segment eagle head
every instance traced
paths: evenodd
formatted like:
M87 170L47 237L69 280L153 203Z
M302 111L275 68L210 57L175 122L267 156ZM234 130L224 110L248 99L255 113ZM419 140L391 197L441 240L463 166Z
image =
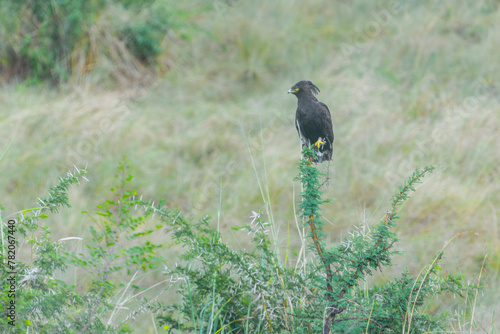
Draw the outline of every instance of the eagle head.
M302 95L310 95L317 94L320 92L319 88L310 81L306 80L303 80L298 82L294 85L288 90L288 93L292 93L298 97Z

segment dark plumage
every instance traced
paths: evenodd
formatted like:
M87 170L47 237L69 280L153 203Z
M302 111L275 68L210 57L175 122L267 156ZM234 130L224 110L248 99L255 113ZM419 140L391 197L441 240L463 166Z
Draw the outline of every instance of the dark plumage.
M318 101L314 94L317 94L321 91L312 82L303 80L296 83L288 92L294 94L298 99L298 105L296 115L295 124L303 147L305 146L310 147L319 141L323 142L323 144L318 143L320 147L316 147L318 154L318 161L313 162L320 162L332 159L332 154L334 137L331 116L329 109L324 103Z

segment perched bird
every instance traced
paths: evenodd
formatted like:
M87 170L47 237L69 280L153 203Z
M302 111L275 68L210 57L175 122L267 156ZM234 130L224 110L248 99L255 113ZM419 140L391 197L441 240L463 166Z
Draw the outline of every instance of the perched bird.
M316 162L320 162L332 159L333 144L334 138L333 129L330 111L324 103L318 101L314 94L318 94L320 91L317 86L310 81L303 80L296 83L288 92L294 94L298 99L298 105L296 115L295 123L302 146L310 147L314 145L317 152L318 158Z

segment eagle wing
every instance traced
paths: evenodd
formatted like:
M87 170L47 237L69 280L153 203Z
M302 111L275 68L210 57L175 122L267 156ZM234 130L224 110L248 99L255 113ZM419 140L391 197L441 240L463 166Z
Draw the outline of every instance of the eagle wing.
M327 141L328 146L332 145L334 139L331 116L329 109L324 103L315 101L313 103L309 104L305 107L299 106L296 113L296 126L299 136L304 143L306 141L310 143L309 145L314 144L318 139L320 137Z
M328 142L328 143L331 148L334 140L333 128L331 116L329 109L325 103L321 102L318 103L323 107L322 116L322 123L324 127L323 130L326 138L325 138Z

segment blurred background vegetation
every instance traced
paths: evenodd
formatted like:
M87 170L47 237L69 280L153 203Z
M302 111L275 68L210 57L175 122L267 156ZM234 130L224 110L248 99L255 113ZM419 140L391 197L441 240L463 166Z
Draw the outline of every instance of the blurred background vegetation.
M293 182L301 149L294 125L296 99L285 94L289 87L301 79L312 80L322 91L318 98L330 107L334 124L335 141L333 161L328 167L330 179L324 195L337 198L322 209L330 224L325 226L330 242L337 242L356 224L373 224L386 213L394 189L416 168L432 163L438 168L399 215L406 224L398 227L404 254L395 260L394 272L400 272L406 267L417 273L448 239L461 232L464 236L446 249L443 270L464 273L474 285L486 254L485 290L476 306L477 320L486 328L497 328L499 297L500 109L499 77L500 13L499 1L293 1L205 1L58 0L44 1L0 1L0 152L8 151L1 161L0 201L7 215L34 205L37 195L73 165L88 166L90 182L72 191L72 207L50 221L55 237L85 236L88 217L79 213L100 203L110 187L115 168L124 154L132 161L135 189L152 198L167 198L169 206L180 208L186 217L218 216L226 234L235 233L229 228L248 222L252 211L271 211L283 246L301 247L295 226L294 206L300 186ZM429 310L469 311L451 297L448 304L429 305ZM247 241L235 236L230 242L245 248ZM384 273L372 279L384 280Z

